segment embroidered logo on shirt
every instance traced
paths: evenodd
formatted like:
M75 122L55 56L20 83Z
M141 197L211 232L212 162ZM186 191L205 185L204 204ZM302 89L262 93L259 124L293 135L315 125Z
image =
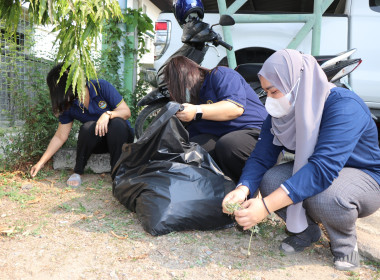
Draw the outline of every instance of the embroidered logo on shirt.
M107 107L107 103L106 102L102 100L101 102L100 100L98 104L99 108L104 109Z
M208 104L213 104L213 101L212 100L208 100L207 103Z

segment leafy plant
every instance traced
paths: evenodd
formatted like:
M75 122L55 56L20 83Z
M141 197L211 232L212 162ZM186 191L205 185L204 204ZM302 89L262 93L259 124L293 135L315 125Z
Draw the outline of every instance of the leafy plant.
M2 152L0 170L26 168L28 164L34 163L44 152L56 130L58 125L57 118L52 114L51 109L50 99L45 82L47 71L52 67L52 62L43 62L46 66L42 69L36 67L42 63L31 56L29 60L25 61L24 51L30 52L30 48L34 43L30 37L24 40L29 44L24 46L25 50L17 51L19 47L15 41L6 36L5 41L8 49L13 51L7 51L8 64L7 69L14 69L13 73L20 73L17 67L28 63L27 80L32 82L28 87L18 88L20 77L9 78L8 83L14 103L14 109L9 112L10 119L13 123L17 119L24 120L24 125L15 133L0 132L1 136L7 140L1 145ZM139 58L147 51L142 35L148 30L153 31L152 21L139 10L128 9L120 20L127 22L135 22L140 44L138 49L118 47L120 41L127 35L120 27L119 20L109 20L105 30L106 36L105 43L107 47L103 49L101 58L98 65L104 78L117 87L130 107L132 114L131 122L138 114L137 102L147 90L143 80L139 81L134 94L126 91L123 87L123 76L119 73L120 65L118 57L132 51ZM66 38L66 43L62 45L57 54L50 54L68 62L73 61L68 57L63 57L64 48L68 48L70 52L69 56L76 53L77 41L64 37L74 37L78 35L81 29L74 28L71 35L65 34L72 26L67 19L79 19L77 15L72 14L70 9L61 3L57 6L56 17L65 9L69 10L68 18L63 19L67 27L60 32L58 38ZM71 82L74 83L77 75L85 77L81 70L82 64L86 64L88 56L83 54L83 61L77 60L74 68L70 67ZM75 137L79 127L79 123L75 122L68 140L65 144L66 148L77 145ZM90 35L96 31L101 32L101 27L87 30ZM80 14L83 7L76 6L80 1L76 1L74 7ZM83 22L92 22L91 25L96 23L98 19L86 20L82 16ZM87 46L86 50L90 51L90 40L81 42ZM94 6L100 7L99 1L94 1ZM92 13L85 11L86 17L91 17ZM29 31L25 30L26 35L32 33L31 28ZM55 28L64 26L63 22ZM89 3L84 7L91 8ZM90 70L85 74L92 75ZM105 5L113 1L105 1ZM0 9L2 8L3 2L1 2ZM107 14L107 9L103 12ZM75 72L71 72L75 68Z
M10 134L7 139L7 143L2 147L3 157L4 157L2 169L24 169L28 164L36 161L43 153L48 145L56 130L58 125L57 118L52 114L50 99L46 86L44 82L45 76L42 77L43 73L36 71L31 71L30 74L34 76L29 78L35 81L31 89L35 94L35 97L29 100L29 106L22 106L22 104L18 103L19 108L23 109L23 117L24 123L22 127L15 133ZM78 128L76 125L70 135L66 145L72 145L75 141L75 134Z
M131 111L131 116L130 120L133 124L136 119L140 109L137 105L137 102L146 94L148 87L148 83L144 81L143 76L139 74L139 78L133 93L126 89L125 86L124 75L120 71L122 68L122 64L119 58L121 57L125 57L132 54L136 59L136 65L139 65L139 61L143 55L149 51L146 47L144 34L149 31L153 32L153 28L152 21L146 14L142 13L142 9L127 9L123 14L122 22L126 25L134 27L136 30L138 42L137 48L135 48L133 43L129 41L128 32L122 26L120 21L111 19L105 25L103 31L103 46L100 57L97 61L99 76L108 81L116 87L128 105ZM120 41L127 40L127 43L120 47Z
M96 44L101 33L104 23L112 18L121 19L122 14L117 0L93 0L91 1L83 0L3 0L0 3L0 19L5 20L5 25L6 35L12 38L16 39L17 29L20 18L23 12L23 7L29 5L28 10L29 20L34 25L53 25L54 29L58 34L56 42L58 46L57 61L65 61L61 74L71 65L66 90L71 84L82 98L85 91L85 78L89 79L97 76L96 70L91 58L91 52L92 46Z

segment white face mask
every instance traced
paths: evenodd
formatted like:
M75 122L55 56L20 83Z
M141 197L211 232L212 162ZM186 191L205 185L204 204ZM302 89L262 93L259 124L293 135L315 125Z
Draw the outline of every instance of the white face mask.
M296 99L298 91L298 87L300 79L299 78L291 90L286 94L280 98L275 99L271 97L267 97L265 105L265 107L267 111L271 116L276 118L280 118L288 114L291 110L293 106L290 102L291 97L291 93L296 86L297 86L297 90L294 95L294 100Z

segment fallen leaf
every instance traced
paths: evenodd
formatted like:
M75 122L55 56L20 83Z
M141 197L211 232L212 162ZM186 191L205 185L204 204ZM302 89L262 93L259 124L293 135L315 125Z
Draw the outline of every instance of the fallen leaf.
M119 239L124 239L128 238L128 235L122 236L120 236L116 234L112 231L109 232L114 236Z
M136 256L128 256L129 259L136 260L143 259L147 258L148 254L142 254L144 255Z
M95 190L95 188L87 187L86 190Z
M27 204L33 204L37 203L41 201L41 197L40 197L36 198L37 199L27 201Z
M14 233L15 231L15 227L10 227L12 228L1 226L0 227L0 234L4 234L8 235Z

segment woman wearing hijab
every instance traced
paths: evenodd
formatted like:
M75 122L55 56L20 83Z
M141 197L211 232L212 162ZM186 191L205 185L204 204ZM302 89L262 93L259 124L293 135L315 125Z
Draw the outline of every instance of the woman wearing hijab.
M167 63L164 74L165 79L172 100L183 104L185 110L177 112L176 116L182 121L189 123L186 127L189 132L190 141L200 144L212 157L217 163L225 175L229 176L235 183L238 181L245 163L255 146L259 135L261 126L267 115L265 108L254 91L239 73L227 67L217 67L211 70L201 67L193 61L183 56L178 56L173 58Z
M223 203L223 211L227 213L226 202L241 202L244 209L234 212L236 220L246 230L264 219L270 212L275 211L286 222L287 230L293 234L282 241L280 248L286 254L299 252L319 240L321 233L317 223L322 223L329 236L335 267L340 270L351 270L357 268L359 264L355 223L356 219L374 213L380 206L380 153L377 128L366 105L354 92L338 87L328 82L326 76L314 58L310 55L287 49L278 51L268 58L259 73L261 84L268 96L265 106L269 114L262 127L261 134L255 149L247 161L237 188L225 196ZM278 156L284 149L295 154L295 161L275 166ZM263 198L252 198L258 188Z

